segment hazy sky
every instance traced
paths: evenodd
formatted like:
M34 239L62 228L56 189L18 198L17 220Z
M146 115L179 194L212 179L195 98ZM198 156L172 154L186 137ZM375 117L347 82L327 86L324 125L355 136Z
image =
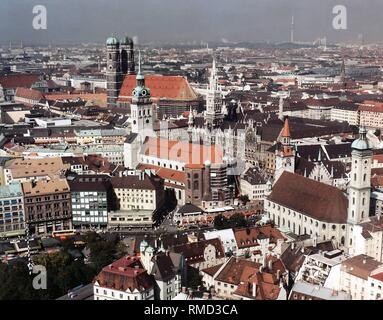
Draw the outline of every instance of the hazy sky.
M383 41L383 24L382 20L383 0L0 0L0 43L6 43L10 41L29 43L58 43L92 41L101 42L112 33L138 36L141 42L156 41L176 42L181 41L217 41L223 38L233 41L288 41L290 37L290 22L293 11L295 18L295 40L300 41L311 41L326 34L329 41L344 41L357 40L359 34L363 34L365 42ZM333 30L332 25L333 16L332 9L337 4L344 4L348 10L348 29L341 31ZM32 27L32 7L40 4L46 6L48 13L48 29L36 31Z

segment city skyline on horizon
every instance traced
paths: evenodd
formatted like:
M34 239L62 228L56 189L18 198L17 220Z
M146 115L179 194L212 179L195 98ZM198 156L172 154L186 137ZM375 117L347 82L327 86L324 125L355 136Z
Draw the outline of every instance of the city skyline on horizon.
M66 43L101 42L113 33L120 34L128 33L132 36L138 36L143 43L161 42L174 43L199 41L212 42L289 42L291 38L291 20L294 15L294 41L299 42L311 42L326 36L328 43L359 42L373 43L382 41L380 30L382 25L379 14L383 7L383 3L376 0L369 0L370 6L364 6L356 1L340 1L336 3L331 0L323 1L319 4L312 1L302 3L298 0L293 0L287 3L276 0L267 1L263 0L256 1L244 0L233 2L212 0L207 2L196 0L191 3L169 0L160 3L155 0L148 0L143 4L133 0L129 1L115 0L111 2L100 0L93 1L83 0L80 4L70 0L60 4L57 0L31 1L22 0L17 4L9 0L4 0L0 5L0 28L4 30L2 43L17 42L49 44L49 42L57 44ZM44 5L47 10L47 30L33 30L32 25L33 15L32 10L35 5ZM347 30L334 30L332 23L335 16L332 12L335 5L344 5L347 10Z

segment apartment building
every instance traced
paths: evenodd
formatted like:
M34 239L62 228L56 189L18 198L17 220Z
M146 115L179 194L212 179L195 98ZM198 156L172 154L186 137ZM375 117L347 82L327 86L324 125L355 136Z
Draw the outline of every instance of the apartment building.
M14 184L7 186L0 186L0 237L8 237L17 236L25 234L25 227L24 206L23 201L24 203L22 188L20 184Z
M32 234L43 235L50 234L54 231L68 230L72 229L72 220L71 197L69 186L67 180L58 178L46 181L41 180L24 182L22 186L24 196L25 212L25 219L30 231Z
M165 200L164 183L163 179L157 176L143 172L138 172L138 174L125 176L113 177L111 181L114 192L113 197L117 206L109 215L108 222L108 226L112 228L151 228L154 222L154 215L157 210L161 208Z
M108 210L110 209L111 191L111 186L108 175L81 175L77 176L68 176L68 182L71 192L72 213L73 217L73 227L97 227L99 228L106 227L108 220Z

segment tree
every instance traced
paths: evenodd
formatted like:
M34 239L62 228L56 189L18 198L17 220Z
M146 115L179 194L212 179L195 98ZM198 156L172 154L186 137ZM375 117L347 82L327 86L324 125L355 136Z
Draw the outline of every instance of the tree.
M248 223L243 214L239 213L235 213L229 218L227 218L221 214L217 215L214 220L214 228L218 230L220 230L230 228L236 228L247 227Z
M73 258L68 252L61 250L62 251L51 254L47 254L45 253L38 256L34 260L35 264L39 264L45 266L47 271L47 298L54 299L66 294L69 290L82 284L87 284L91 282L96 274L96 270L85 264L84 264L83 260Z
M246 205L250 200L248 195L241 195L238 199L241 201L244 206L246 206Z
M32 285L33 278L29 274L27 264L21 261L11 265L0 263L0 300L38 300L46 298L41 290L35 290Z
M229 222L227 218L221 214L215 216L214 221L214 228L218 230L220 230L228 228Z
M236 213L232 215L229 220L229 225L230 223L231 228L238 228L247 227L248 225L248 223L243 214L239 213Z

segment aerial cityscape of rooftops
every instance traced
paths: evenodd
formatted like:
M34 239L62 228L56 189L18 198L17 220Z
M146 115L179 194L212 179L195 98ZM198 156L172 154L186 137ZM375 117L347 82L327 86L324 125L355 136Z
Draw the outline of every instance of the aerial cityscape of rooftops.
M48 300L383 300L383 69L383 44L365 42L362 36L346 43L332 42L324 36L309 42L299 42L299 22L288 13L289 39L281 43L221 42L165 45L138 42L139 30L109 36L101 44L43 45L11 41L0 48L0 300L19 299ZM339 8L338 23L343 23Z

